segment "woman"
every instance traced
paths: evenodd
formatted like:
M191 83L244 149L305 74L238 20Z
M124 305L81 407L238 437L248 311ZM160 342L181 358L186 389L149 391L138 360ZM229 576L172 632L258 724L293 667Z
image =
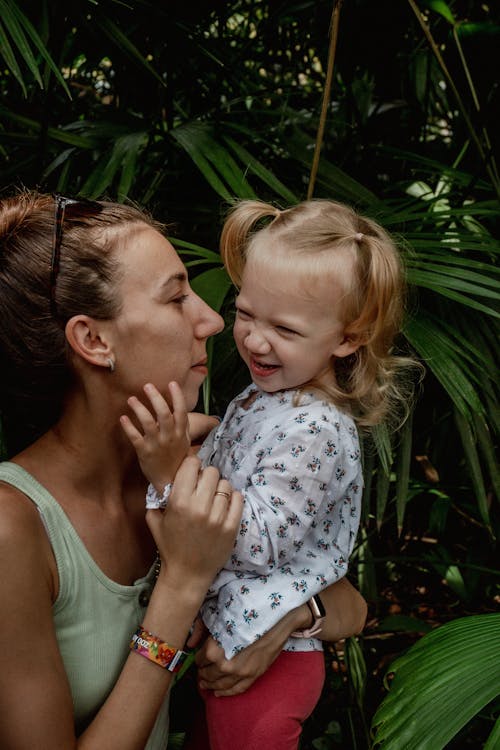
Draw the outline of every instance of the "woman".
M200 472L198 459L190 456L180 464L167 510L144 513L145 481L119 422L130 394L140 396L145 383L154 383L167 398L171 381L177 381L188 408L194 408L206 371L206 339L222 329L222 319L191 291L184 266L154 220L134 209L117 204L74 201L26 192L0 202L0 406L11 448L20 450L0 468L0 596L6 613L1 628L3 646L0 667L0 746L5 748L159 750L166 747L168 692L174 666L210 582L229 554L241 513L241 498L213 467ZM207 686L224 692L241 690L266 669L292 630L309 625L310 613L306 605L292 613L268 637L228 666L209 641L200 653L201 677ZM327 605L347 617L331 616L324 632L327 638L344 636L358 629L365 614L360 596L344 585ZM31 443L21 445L26 434Z

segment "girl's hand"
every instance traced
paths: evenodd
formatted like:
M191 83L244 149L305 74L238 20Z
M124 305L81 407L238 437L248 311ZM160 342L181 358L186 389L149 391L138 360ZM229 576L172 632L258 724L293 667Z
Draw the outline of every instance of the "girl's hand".
M123 429L136 451L141 468L148 481L161 493L166 485L172 481L182 461L187 454L190 446L187 411L183 394L179 385L173 381L169 386L172 404L172 410L154 385L148 383L143 388L151 406L151 411L135 396L130 397L127 402L141 428L137 428L128 416L124 415L119 418Z
M166 578L165 585L188 587L200 595L198 606L214 578L231 554L241 518L243 503L241 493L234 491L228 481L220 479L218 470L211 466L202 470L200 460L194 456L188 456L178 469L168 503L165 510L147 510L146 519L157 546L162 561L160 577Z

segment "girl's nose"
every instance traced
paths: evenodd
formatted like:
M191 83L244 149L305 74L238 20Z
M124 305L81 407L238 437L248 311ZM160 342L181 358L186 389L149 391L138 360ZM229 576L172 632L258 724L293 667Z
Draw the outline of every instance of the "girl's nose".
M271 348L267 339L260 330L253 326L245 338L244 343L247 349L253 353L264 354L269 352Z

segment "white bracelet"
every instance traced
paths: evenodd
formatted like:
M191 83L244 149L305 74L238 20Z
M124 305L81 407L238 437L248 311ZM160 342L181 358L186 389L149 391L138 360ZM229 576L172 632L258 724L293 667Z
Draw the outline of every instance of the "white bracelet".
M158 493L155 487L151 484L148 485L146 497L146 509L163 509L165 508L172 489L172 483L167 483L164 488L162 494Z

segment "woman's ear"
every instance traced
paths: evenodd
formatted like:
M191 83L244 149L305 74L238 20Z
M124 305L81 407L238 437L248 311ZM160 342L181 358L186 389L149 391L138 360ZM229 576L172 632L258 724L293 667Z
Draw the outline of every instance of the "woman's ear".
M89 363L98 366L109 368L109 361L114 359L112 350L106 328L105 321L97 320L85 315L76 315L69 319L65 327L66 338L75 355L80 357Z

